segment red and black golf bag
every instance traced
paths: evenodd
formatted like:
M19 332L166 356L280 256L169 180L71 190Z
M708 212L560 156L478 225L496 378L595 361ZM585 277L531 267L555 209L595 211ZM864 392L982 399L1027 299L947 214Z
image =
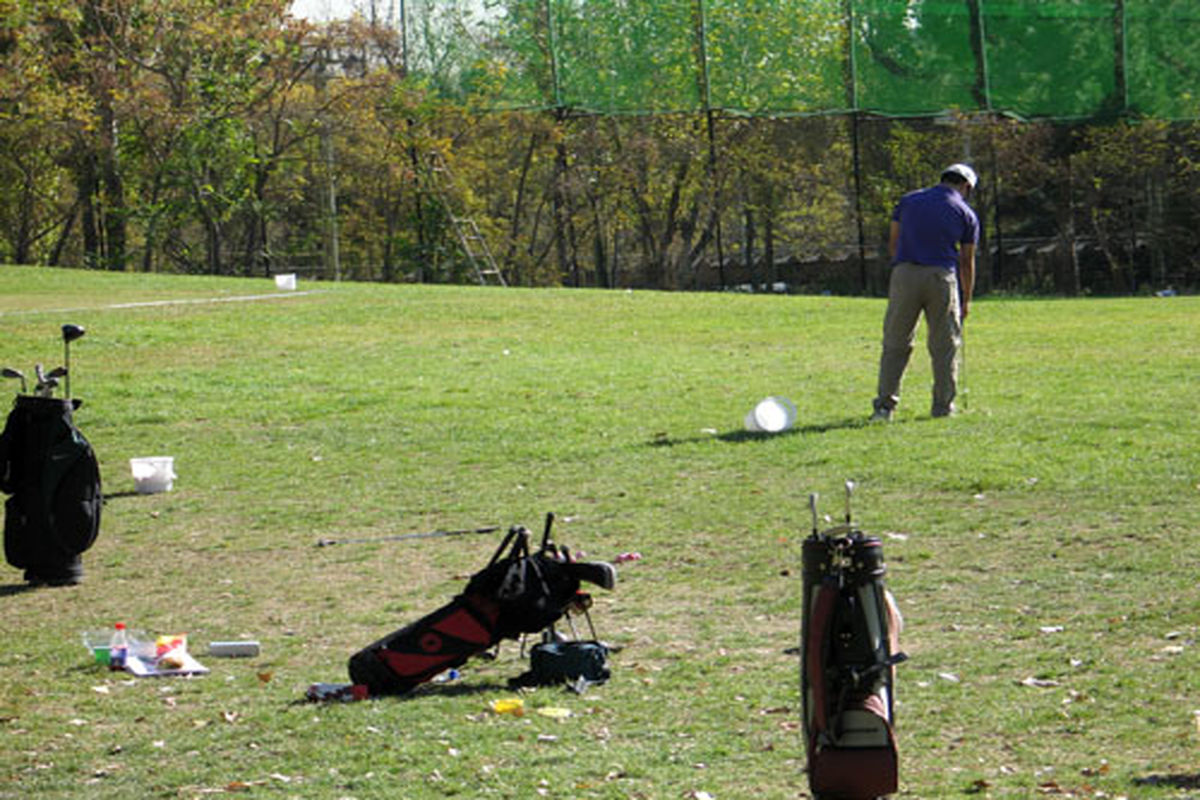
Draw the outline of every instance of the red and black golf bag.
M816 495L810 496L814 520L813 534L803 543L803 579L804 601L801 637L801 677L810 789L818 800L873 800L896 792L898 785L898 754L893 730L895 666L907 657L899 651L900 614L884 584L885 568L881 541L854 528L850 521L849 498L854 484L847 482L846 524L819 533L817 529Z
M24 569L27 582L57 585L78 583L82 576L81 554L93 544L98 534L103 500L97 459L89 443L73 422L73 412L80 401L19 394L0 437L0 491L11 495L5 503L4 544L6 559L12 566Z
M530 553L528 529L512 527L486 567L471 578L463 592L442 608L360 650L348 662L352 683L366 686L370 695L405 694L442 672L458 666L504 639L548 629L574 606L588 599L580 590L580 581L589 581L610 590L615 585L616 569L605 562L572 562L568 551L549 542L549 520L540 550Z

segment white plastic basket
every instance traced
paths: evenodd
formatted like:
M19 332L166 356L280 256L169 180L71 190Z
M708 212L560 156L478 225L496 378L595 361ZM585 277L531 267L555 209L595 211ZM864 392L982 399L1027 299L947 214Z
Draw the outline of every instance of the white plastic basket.
M131 469L137 491L142 494L149 494L169 491L172 487L173 481L177 476L173 468L174 461L173 457L163 456L161 457L150 457L134 458L130 460Z
M773 396L760 401L747 415L745 419L745 426L747 430L754 432L766 432L775 433L785 431L793 425L797 417L797 409L791 401L783 397Z

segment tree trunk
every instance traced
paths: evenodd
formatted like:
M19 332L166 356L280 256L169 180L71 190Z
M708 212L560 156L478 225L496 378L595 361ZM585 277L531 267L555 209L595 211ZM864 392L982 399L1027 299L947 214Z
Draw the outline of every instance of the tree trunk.
M528 178L540 138L536 130L530 137L523 159L519 176L517 190L513 205L508 242L501 266L510 268L513 283L520 283L520 275L515 272L516 255L520 234L521 223L524 216Z
M745 204L743 210L744 221L743 232L743 250L744 264L749 281L752 287L757 291L758 285L754 255L756 235L754 213L749 204Z
M572 285L578 286L578 274L571 274L568 256L567 207L565 183L568 164L565 143L560 139L555 148L555 167L553 179L552 201L554 222L554 236L558 273L561 280L565 280Z

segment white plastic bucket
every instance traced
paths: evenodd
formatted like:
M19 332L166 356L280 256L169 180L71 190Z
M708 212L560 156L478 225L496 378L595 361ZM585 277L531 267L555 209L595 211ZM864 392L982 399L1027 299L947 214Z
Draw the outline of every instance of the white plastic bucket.
M772 396L761 401L746 415L745 426L748 431L776 433L789 429L794 423L797 417L797 409L791 401L784 397Z
M295 290L297 285L296 276L293 272L286 274L279 274L275 276L275 284L278 289L287 290Z
M144 457L131 459L130 464L137 491L142 494L150 494L168 491L172 488L173 480L177 477L173 468L174 457Z

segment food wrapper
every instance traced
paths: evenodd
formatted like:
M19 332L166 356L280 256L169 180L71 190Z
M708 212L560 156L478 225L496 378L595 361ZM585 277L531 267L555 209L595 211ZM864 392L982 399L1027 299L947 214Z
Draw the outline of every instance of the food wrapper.
M171 634L157 637L155 648L155 664L161 668L170 669L182 668L187 660L187 634Z
M520 698L502 698L491 701L490 707L493 712L497 714L510 714L514 716L524 716L524 701Z

